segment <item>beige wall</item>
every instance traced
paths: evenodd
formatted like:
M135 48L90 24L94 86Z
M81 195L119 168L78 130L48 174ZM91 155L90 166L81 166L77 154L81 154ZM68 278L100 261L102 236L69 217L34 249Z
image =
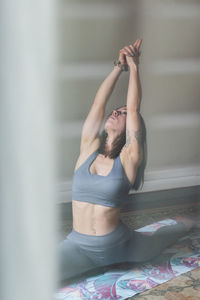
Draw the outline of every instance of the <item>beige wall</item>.
M79 154L81 128L100 84L113 68L113 60L117 57L119 49L140 37L143 39L141 49L140 70L143 94L141 112L146 123L148 148L148 159L145 177L145 183L142 191L157 190L176 187L195 185L199 184L200 164L200 147L199 140L200 118L200 60L199 56L200 44L199 34L200 22L200 4L198 0L186 1L160 1L156 0L120 1L113 0L107 1L72 1L62 0L60 4L60 9L58 14L59 32L58 82L57 118L58 172L58 189L60 193L60 201L71 201L71 182L74 166ZM106 114L113 108L126 102L128 79L128 73L122 73L107 106Z

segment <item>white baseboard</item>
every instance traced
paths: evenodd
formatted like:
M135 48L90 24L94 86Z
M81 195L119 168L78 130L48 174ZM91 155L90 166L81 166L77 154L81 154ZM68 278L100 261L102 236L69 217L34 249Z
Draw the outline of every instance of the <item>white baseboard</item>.
M144 184L142 189L138 191L131 190L128 194L133 194L170 189L185 187L200 185L200 165L196 165L198 166L179 167L171 169L159 170L145 172ZM58 183L57 186L58 199L57 202L60 203L67 203L71 202L72 198L72 180L66 180L66 181Z

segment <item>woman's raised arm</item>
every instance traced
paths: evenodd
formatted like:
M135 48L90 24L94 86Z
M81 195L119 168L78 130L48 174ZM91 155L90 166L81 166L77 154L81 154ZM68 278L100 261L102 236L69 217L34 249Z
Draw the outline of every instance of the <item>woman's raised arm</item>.
M114 66L112 71L110 73L105 79L100 86L96 94L94 101L92 105L85 121L82 129L81 142L80 151L81 151L91 143L99 136L99 132L104 118L106 105L117 81L119 77L119 76L122 71L119 66ZM124 63L124 59L125 55L121 53L119 55L119 59L122 64Z
M140 107L142 94L139 73L139 54L140 56L139 48L141 44L141 39L137 39L137 41L132 45L126 46L123 51L126 55L127 64L129 65L130 72L129 76L129 80L127 96L127 107L126 130L126 142L125 146L126 150L134 165L138 165L142 159L142 149L141 145L142 133L140 121Z

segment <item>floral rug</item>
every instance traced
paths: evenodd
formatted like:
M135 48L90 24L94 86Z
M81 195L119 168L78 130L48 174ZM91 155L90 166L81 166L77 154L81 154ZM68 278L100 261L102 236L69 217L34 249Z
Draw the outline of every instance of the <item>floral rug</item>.
M137 294L153 288L182 274L200 267L200 234L199 230L194 230L187 235L181 238L174 244L168 248L157 258L147 263L138 264L127 262L109 266L104 268L104 273L93 276L89 276L81 281L66 285L58 290L55 295L55 300L92 299L97 299L101 300L112 299L129 299ZM175 221L171 219L166 219L149 225L148 225L136 230L147 234L151 234L160 227L169 224L169 225L175 223Z

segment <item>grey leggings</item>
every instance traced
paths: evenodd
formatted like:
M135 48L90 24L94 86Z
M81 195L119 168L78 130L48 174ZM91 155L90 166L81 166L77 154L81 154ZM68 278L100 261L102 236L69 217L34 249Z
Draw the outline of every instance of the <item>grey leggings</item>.
M59 282L66 280L98 267L110 265L115 263L126 262L142 262L147 261L156 257L167 247L173 243L187 232L186 226L181 222L176 223L178 224L164 226L160 228L151 236L135 231L131 231L121 220L117 227L111 232L107 234L99 236L95 236L86 234L81 234L73 229L59 245L58 249L59 253Z

